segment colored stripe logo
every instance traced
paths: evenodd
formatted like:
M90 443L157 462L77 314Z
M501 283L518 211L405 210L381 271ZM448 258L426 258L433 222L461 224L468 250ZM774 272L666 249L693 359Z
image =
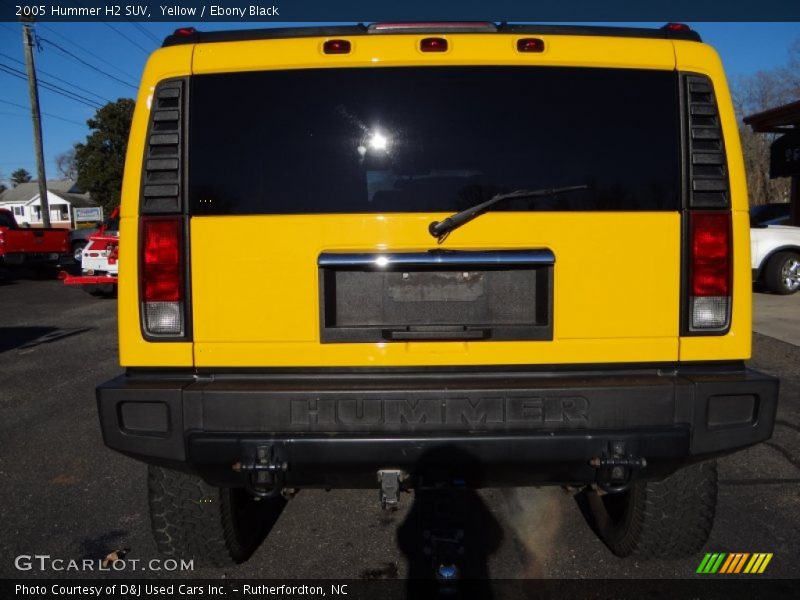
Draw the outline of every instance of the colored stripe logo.
M706 553L696 571L697 574L760 574L765 572L767 566L773 557L773 553Z

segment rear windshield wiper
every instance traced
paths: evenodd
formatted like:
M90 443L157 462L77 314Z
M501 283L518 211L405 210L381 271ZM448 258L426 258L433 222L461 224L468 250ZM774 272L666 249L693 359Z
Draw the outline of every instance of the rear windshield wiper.
M559 194L588 188L588 184L556 188L547 188L535 190L517 190L507 193L497 194L488 200L459 212L441 221L434 221L429 224L429 233L441 243L449 233L483 213L499 202L510 199L538 197Z

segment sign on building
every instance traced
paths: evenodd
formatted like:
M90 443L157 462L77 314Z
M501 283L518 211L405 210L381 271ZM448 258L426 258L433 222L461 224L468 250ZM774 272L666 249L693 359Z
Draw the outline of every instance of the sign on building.
M99 207L77 207L73 208L75 222L98 222L103 220L103 208L98 206Z
M800 175L800 132L793 132L782 136L773 142L771 148L770 173L771 178Z

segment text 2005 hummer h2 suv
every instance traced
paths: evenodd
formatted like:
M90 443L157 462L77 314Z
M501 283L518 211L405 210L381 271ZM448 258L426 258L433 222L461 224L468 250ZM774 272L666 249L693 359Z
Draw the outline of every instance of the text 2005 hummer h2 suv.
M414 489L430 469L477 486L566 485L583 490L605 544L617 555L674 556L699 551L711 532L718 485L714 458L770 438L776 408L778 381L744 367L752 349L748 205L739 137L728 88L716 53L683 25L656 30L442 23L214 32L179 30L150 59L144 72L130 138L122 196L119 299L120 361L126 373L97 389L100 417L106 445L148 463L151 522L161 552L214 564L243 561L254 551L284 504L282 492L305 488L377 488L386 506L396 503L398 489Z

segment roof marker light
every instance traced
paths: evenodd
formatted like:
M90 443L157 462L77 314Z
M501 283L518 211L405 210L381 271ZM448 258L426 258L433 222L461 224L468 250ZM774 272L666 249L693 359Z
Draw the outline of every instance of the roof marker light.
M198 31L193 27L183 27L175 30L172 34L178 37L188 37L194 35Z
M448 42L445 38L433 37L428 38L423 38L420 43L420 50L423 52L446 52L448 49Z
M544 40L537 38L522 38L517 40L517 52L534 53L540 53L544 51Z
M324 41L323 48L323 52L326 54L347 54L351 52L351 44L350 40L336 39Z

